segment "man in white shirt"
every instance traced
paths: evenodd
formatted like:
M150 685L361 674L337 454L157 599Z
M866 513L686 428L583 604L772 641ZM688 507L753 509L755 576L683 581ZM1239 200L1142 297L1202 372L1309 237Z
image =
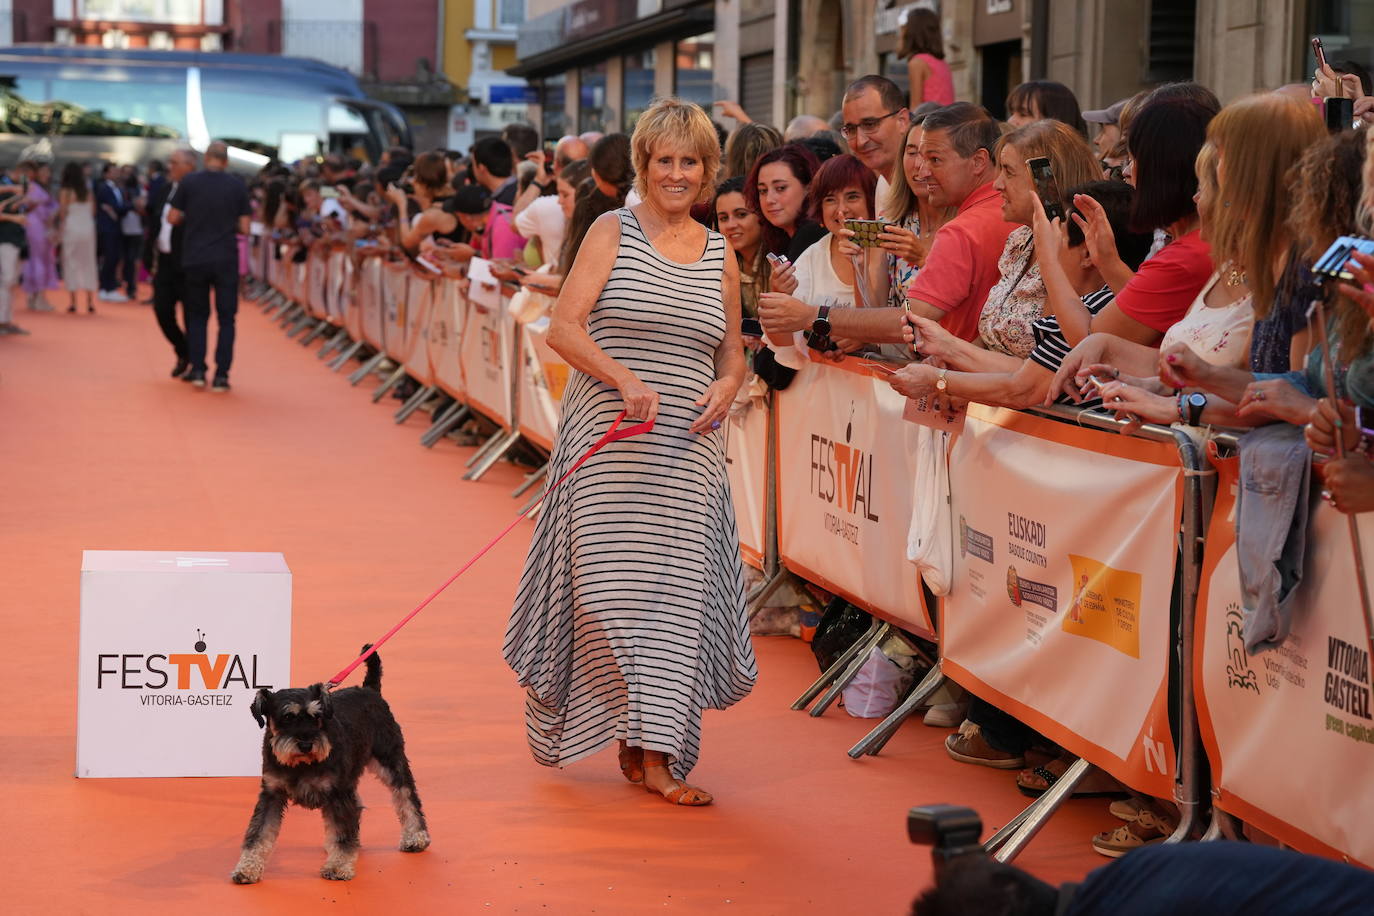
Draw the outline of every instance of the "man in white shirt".
M561 249L566 232L566 221L553 186L565 166L589 155L589 148L579 137L566 136L557 143L551 170L543 152L536 152L527 157L535 161L539 169L534 180L517 201L514 209L516 228L525 239L538 239L543 261L546 265L555 261Z

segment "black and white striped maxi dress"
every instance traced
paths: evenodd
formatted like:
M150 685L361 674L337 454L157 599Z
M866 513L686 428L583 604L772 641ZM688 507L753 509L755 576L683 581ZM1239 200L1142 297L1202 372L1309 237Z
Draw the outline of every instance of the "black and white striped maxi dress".
M654 430L604 447L547 499L530 548L505 639L504 656L526 690L527 737L537 762L561 767L598 751L617 739L671 756L674 776L684 778L698 759L702 710L727 708L748 694L758 673L748 633L736 523L725 466L723 432L696 434L688 428L702 410L694 404L715 379L715 353L726 331L721 291L726 248L723 236L711 231L701 260L685 265L664 258L647 239L634 213L622 208L620 242L612 272L588 319L588 333L603 351L628 368L661 397ZM554 481L605 433L624 405L618 390L575 370L563 396L561 424L547 479Z

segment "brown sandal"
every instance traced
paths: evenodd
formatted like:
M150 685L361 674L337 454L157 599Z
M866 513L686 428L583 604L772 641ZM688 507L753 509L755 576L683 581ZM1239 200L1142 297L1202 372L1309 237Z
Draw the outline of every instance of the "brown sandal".
M1017 787L1022 794L1031 797L1039 797L1055 784L1075 759L1071 756L1061 756L1044 765L1022 770L1017 776ZM1104 771L1093 767L1076 788L1070 797L1079 798L1119 798L1127 794L1123 786Z
M619 767L626 780L632 784L638 785L644 782L643 748L633 747L622 741L618 751Z
M651 794L659 795L672 804L680 806L703 806L710 805L713 801L713 796L703 789L674 779L675 785L666 791L662 792L645 783L645 790ZM646 770L651 768L668 770L667 765L659 764L645 765Z

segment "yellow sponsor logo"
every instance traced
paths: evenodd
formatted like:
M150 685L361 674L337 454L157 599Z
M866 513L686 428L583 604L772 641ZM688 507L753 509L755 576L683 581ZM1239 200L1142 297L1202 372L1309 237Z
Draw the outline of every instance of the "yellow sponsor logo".
M1139 658L1140 606L1142 578L1139 573L1115 569L1092 559L1070 554L1074 579L1069 604L1062 618L1062 628L1064 632L1097 640L1133 658Z

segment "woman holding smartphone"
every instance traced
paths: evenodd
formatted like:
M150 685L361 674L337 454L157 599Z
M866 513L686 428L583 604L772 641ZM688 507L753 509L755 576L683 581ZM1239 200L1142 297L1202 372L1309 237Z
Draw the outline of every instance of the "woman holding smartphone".
M794 263L808 247L825 235L825 230L809 217L807 206L808 188L820 165L814 154L802 144L791 143L766 153L757 160L746 180L744 188L747 204L761 217L764 249L776 255L784 255ZM790 272L784 267L782 274L790 276Z
M1032 230L1037 194L1048 196L1067 213L1073 202L1065 199L1064 190L1096 180L1101 171L1086 140L1069 126L1058 120L1037 120L1002 137L994 149L998 170L994 185L1002 199L1002 217L1018 226L1008 238L999 262L1000 278L991 289L979 319L979 337L972 342L961 341L932 321L915 317L922 338L917 347L923 354L943 359L949 367L968 371L1013 372L1036 346L1032 324L1042 316L1047 295L1036 257ZM1027 160L1047 159L1054 180L1037 189Z
M793 298L808 305L835 308L886 304L882 302L856 302L856 265L858 261L853 243L847 241L846 220L872 220L876 179L872 172L852 155L845 154L826 160L811 183L809 199L812 210L819 216L826 234L802 253L793 270L773 272L774 289L759 296L761 310ZM773 341L778 345L801 343L793 334L793 339ZM780 352L779 362L796 369ZM846 342L835 341L841 353L847 348Z

